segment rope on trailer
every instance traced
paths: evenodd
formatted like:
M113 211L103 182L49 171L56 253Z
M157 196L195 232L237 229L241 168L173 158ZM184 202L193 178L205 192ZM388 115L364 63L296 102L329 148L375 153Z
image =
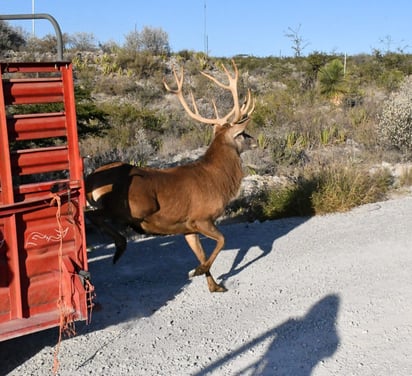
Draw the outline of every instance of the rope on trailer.
M53 374L56 375L58 371L59 367L59 363L58 356L63 335L64 334L70 336L75 334L74 319L72 312L68 309L64 301L63 288L63 227L61 221L61 200L60 196L56 193L51 193L52 197L50 202L50 206L57 204L56 219L60 236L59 239L59 248L58 252L59 260L59 298L57 303L59 310L60 316L59 333L58 342L55 348L53 366Z

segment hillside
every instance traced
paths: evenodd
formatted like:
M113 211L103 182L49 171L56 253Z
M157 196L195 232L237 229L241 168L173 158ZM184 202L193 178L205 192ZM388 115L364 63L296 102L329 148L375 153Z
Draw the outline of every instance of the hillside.
M412 56L395 54L354 56L346 58L317 53L304 58L260 58L240 56L234 58L240 72L240 96L245 95L247 87L251 89L256 101L253 123L249 130L257 139L258 149L243 155L246 175L258 177L243 191L254 193L245 200L238 200L231 210L252 217L275 217L329 212L346 210L354 206L385 198L390 191L412 185L410 166L410 143L396 144L386 133L381 118L391 96L402 95L402 84L407 88ZM87 163L90 169L108 160L119 159L138 164L162 166L196 158L211 138L210 129L189 119L176 99L164 89L162 79L173 83L172 68L184 67L186 87L194 92L200 112L205 116L213 116L212 99L222 113L232 106L231 98L200 75L200 71L207 71L224 81L221 64L231 67L231 60L206 57L203 53L185 51L167 56L155 56L143 53L127 58L123 53L80 54L73 57L78 85L88 89L95 105L107 115L108 127L103 131L104 137L85 137L82 142L83 153L94 156ZM348 191L345 186L353 186L361 179L360 186ZM289 203L297 195L301 197L297 205ZM408 132L411 140L411 124L401 130ZM272 187L279 191L280 186L283 193L272 195ZM340 196L334 199L332 192L341 191Z
M240 71L239 93L242 97L250 87L257 103L249 131L257 140L258 148L243 155L246 179L250 184L242 189L247 197L242 196L229 208L230 215L242 215L250 219L276 218L291 215L307 215L347 210L354 206L383 199L394 191L399 192L412 185L412 171L409 164L411 158L412 126L408 117L412 112L410 104L399 104L398 98L408 97L412 85L408 77L412 68L412 55L392 53L381 54L377 51L375 55L363 55L348 57L314 53L306 57L290 58L239 56L233 57ZM148 52L131 52L122 47L88 52L72 50L66 52L66 57L74 63L79 129L82 153L85 158L86 174L105 162L119 159L133 164L161 166L184 162L199 157L211 138L211 130L189 119L176 99L164 89L163 80L173 83L172 68L184 67L186 90L193 90L200 113L204 116L213 116L212 100L216 101L217 108L223 112L232 106L231 97L219 90L199 73L204 70L224 81L221 64L231 67L230 60L209 57L197 52L187 51L158 56ZM33 55L20 53L10 55L11 59L52 58L51 54Z

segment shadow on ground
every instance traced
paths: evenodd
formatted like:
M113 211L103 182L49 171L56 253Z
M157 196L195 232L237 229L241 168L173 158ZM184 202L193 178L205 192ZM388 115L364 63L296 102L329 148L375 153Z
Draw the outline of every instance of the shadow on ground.
M208 366L194 376L204 376L212 374L217 374L219 369L252 349L263 342L269 341L268 349L262 358L241 370L236 372L236 375L283 376L310 376L314 368L324 359L333 355L338 347L340 340L336 329L336 325L340 302L338 295L331 294L325 297L310 308L306 315L298 319L290 319L280 325L275 327L224 357Z
M77 336L142 317L148 317L181 292L183 288L189 284L188 272L198 265L198 261L192 253L182 236L149 237L129 242L126 252L116 264L112 264L114 249L112 244L107 245L110 240L101 234L89 232L87 245L93 249L89 253L89 268L96 293L96 306L93 312L91 325L86 325L82 322L76 323ZM306 218L292 218L283 220L260 223L219 225L226 239L225 249L238 249L233 265L227 273L218 277L219 280L226 281L269 253L275 241L304 222ZM58 336L58 329L55 328L6 341L0 342L0 376L5 375L33 356L42 349L49 346L52 357ZM258 247L263 251L257 258L243 262L250 247ZM206 250L209 254L215 243L202 238Z

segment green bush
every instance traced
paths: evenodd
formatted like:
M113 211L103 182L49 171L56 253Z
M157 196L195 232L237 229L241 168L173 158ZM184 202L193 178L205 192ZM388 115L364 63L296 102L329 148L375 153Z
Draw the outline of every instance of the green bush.
M311 198L313 192L316 188L316 180L299 177L293 185L270 190L263 193L261 198L263 203L261 211L264 218L274 219L293 216L310 216L315 214Z

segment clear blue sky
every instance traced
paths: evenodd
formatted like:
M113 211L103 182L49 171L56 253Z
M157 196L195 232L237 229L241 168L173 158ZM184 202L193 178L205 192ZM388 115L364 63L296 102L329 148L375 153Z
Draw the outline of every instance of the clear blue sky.
M229 57L238 54L248 54L256 56L293 56L292 41L284 35L289 29L298 30L300 24L300 35L309 45L302 51L305 55L313 51L345 53L349 54L368 53L375 49L396 51L401 48L408 53L412 52L411 28L412 12L412 1L408 0L397 1L347 0L338 1L292 0L281 1L271 0L116 0L110 1L94 0L0 0L0 14L31 13L33 1L36 13L49 13L57 19L63 32L71 34L81 32L93 33L97 42L106 42L112 40L120 44L124 43L124 36L135 29L139 31L145 26L160 28L167 32L172 51L176 52L185 49L199 51L204 51L207 44L210 55ZM38 37L54 33L52 26L46 20L38 20L35 24L35 32ZM32 30L32 21L14 22L10 25L21 26L31 34Z

